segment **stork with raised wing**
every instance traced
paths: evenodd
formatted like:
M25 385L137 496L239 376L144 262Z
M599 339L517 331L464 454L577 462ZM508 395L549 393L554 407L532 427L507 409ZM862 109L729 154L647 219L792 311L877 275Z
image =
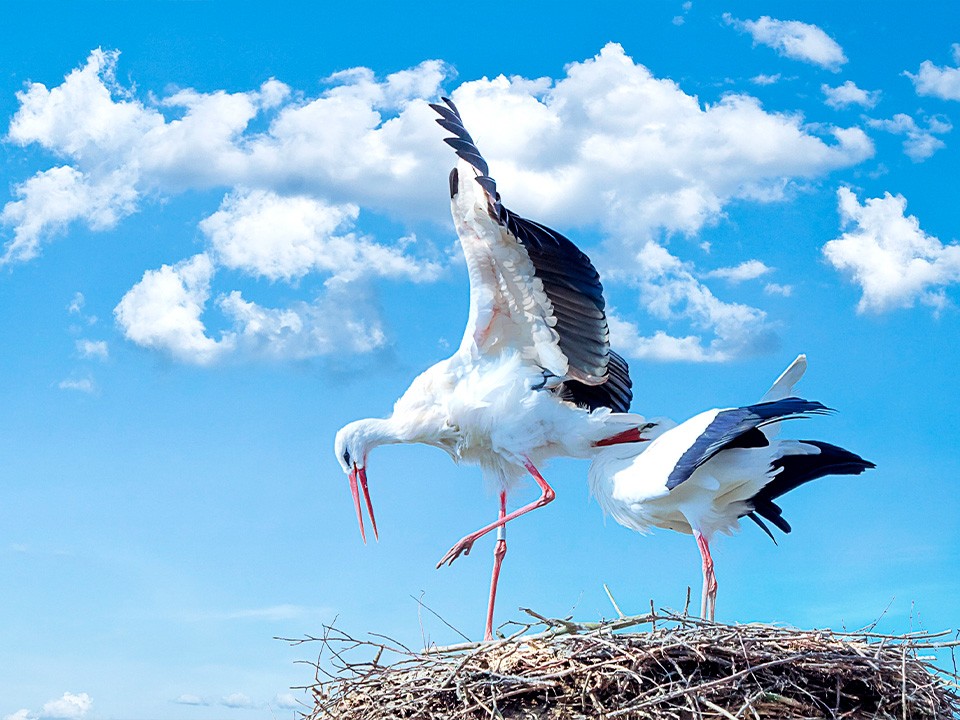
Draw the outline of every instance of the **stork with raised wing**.
M829 475L856 475L876 466L851 452L821 441L775 440L781 421L831 412L823 404L793 396L793 387L806 369L806 356L800 355L757 404L735 408L707 410L678 425L665 421L644 430L642 439L652 440L649 444L606 448L596 455L589 472L590 489L606 513L623 525L646 535L656 527L694 535L701 555L703 581L701 617L714 620L717 584L709 542L718 531L729 534L739 527L739 518L750 517L774 540L765 520L785 533L792 531L775 500L804 483Z
M459 350L419 375L397 401L389 418L353 421L338 432L334 450L349 480L361 533L366 540L360 498L361 491L375 536L378 532L368 489L366 470L369 450L387 443L421 443L441 448L455 460L478 464L487 480L499 491L499 519L461 539L441 558L438 567L468 553L477 539L494 530L498 530L484 636L491 639L497 584L506 549L505 524L552 501L556 495L538 469L546 459L557 456L590 457L599 446L639 440L644 418L627 413L633 394L627 363L610 349L601 281L589 258L562 234L519 216L505 208L487 166L453 102L445 98L435 106L439 124L455 136L445 139L460 158L449 179L452 214L465 257L470 284L469 318ZM542 491L535 501L507 513L507 495L528 472Z

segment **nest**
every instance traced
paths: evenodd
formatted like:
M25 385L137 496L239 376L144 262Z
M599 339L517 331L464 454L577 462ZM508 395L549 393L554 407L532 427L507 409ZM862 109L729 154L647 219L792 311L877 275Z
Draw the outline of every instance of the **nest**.
M761 624L729 625L706 623L681 615L658 613L593 624L549 619L527 610L535 619L509 637L495 641L413 651L381 636L362 641L330 626L322 637L293 642L319 641L322 645L315 685L310 687L315 704L305 720L384 720L388 718L419 718L424 720L621 718L625 720L679 718L960 718L955 660L952 674L933 666L932 649L953 649L960 641L943 639L946 634L915 633L901 636L792 629ZM649 624L649 631L623 633L623 629Z

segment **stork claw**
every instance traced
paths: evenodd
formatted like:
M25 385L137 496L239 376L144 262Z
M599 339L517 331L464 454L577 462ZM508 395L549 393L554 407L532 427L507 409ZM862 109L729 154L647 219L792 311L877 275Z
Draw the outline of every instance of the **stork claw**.
M438 569L445 564L450 565L462 554L469 555L474 543L477 538L473 536L466 536L459 541L452 547L447 552L435 567Z

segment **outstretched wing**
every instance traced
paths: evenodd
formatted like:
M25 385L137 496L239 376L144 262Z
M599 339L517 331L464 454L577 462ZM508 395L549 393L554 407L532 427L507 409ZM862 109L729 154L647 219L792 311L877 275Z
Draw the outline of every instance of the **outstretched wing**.
M713 419L690 446L681 456L668 476L667 488L671 490L686 480L700 467L721 451L728 448L763 447L770 444L760 428L772 422L823 414L830 412L829 408L816 401L808 401L794 396L779 400L726 410L718 411Z
M454 214L471 277L471 323L466 335L475 338L479 351L489 351L495 342L509 342L535 357L537 362L554 377L554 385L571 380L590 387L607 383L611 358L603 290L598 273L588 257L561 233L515 214L503 206L485 160L465 127L454 103L445 97L442 104L430 105L441 117L436 121L455 136L444 139L464 162L451 173L451 194L454 204ZM624 396L629 404L629 377L619 380L610 392L610 401L622 406ZM483 218L473 211L474 206L457 197L458 192L475 192L483 210ZM510 323L509 333L495 323ZM568 388L567 392L575 395L580 390Z

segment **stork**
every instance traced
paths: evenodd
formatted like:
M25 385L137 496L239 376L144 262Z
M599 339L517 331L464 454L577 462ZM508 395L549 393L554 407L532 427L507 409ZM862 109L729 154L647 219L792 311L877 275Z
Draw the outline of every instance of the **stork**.
M806 357L801 354L757 404L735 408L707 410L676 426L666 420L644 430L643 437L650 444L609 447L598 452L589 471L590 488L602 508L620 524L646 535L655 527L694 535L701 556L703 581L701 600L701 617L714 620L717 584L710 548L710 540L719 531L729 534L739 527L739 517L749 517L774 539L764 519L785 533L792 531L775 499L805 483L828 475L856 475L876 465L846 450L821 441L775 440L781 421L832 412L822 404L793 396L793 387L806 370Z
M627 413L633 393L627 363L610 349L601 281L589 258L562 234L513 213L503 205L487 166L453 102L443 97L443 104L430 105L441 117L436 121L455 136L445 139L460 159L448 177L452 214L465 258L470 284L469 317L460 346L452 356L423 371L397 401L389 418L356 420L342 428L335 438L335 453L349 481L361 534L366 542L360 492L376 538L378 532L369 493L366 471L369 451L382 444L421 443L444 449L455 461L479 464L486 480L499 491L498 519L461 539L439 560L438 568L469 552L478 538L497 529L484 638L492 639L493 613L501 565L506 552L506 523L551 502L556 494L537 468L553 456L589 457L599 446L639 440L643 417ZM536 500L508 514L507 495L528 472L542 491Z

